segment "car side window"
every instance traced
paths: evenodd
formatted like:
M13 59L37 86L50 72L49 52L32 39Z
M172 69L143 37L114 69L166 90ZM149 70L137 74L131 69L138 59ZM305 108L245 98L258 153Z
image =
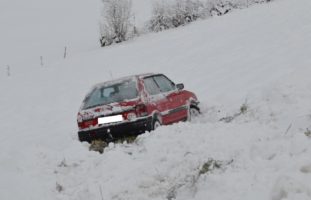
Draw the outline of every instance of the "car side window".
M145 88L147 92L151 95L155 95L160 93L160 89L159 88L155 82L153 78L154 77L147 77L149 78L145 78L144 81Z
M166 77L162 75L158 75L153 77L159 87L162 93L163 92L168 92L176 89L175 84Z

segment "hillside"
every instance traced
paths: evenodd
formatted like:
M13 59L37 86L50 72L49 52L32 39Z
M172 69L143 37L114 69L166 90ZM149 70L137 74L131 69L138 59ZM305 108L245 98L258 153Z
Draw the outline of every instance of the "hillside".
M311 138L304 134L311 126L311 23L311 2L307 0L281 0L236 11L224 16L196 22L181 28L141 36L130 41L104 48L98 48L96 28L100 2L60 1L38 4L37 0L22 5L35 12L22 11L28 16L12 17L21 10L14 2L3 0L0 8L2 16L0 22L8 28L10 24L17 29L5 29L1 34L1 66L12 65L12 75L7 78L4 67L0 73L0 131L0 199L20 200L49 199L71 200L124 199L140 200L151 199L174 199L253 200L261 199L282 200L311 200L311 195ZM160 128L153 132L142 135L132 144L110 144L103 154L88 151L89 144L79 142L76 135L76 115L83 97L93 84L121 76L147 72L162 72L177 82L183 82L186 88L195 92L201 101L203 116L195 122L182 123ZM199 175L203 165L212 159L220 162L221 167ZM247 112L228 123L218 120L235 114L245 102L248 108ZM63 46L73 46L66 59L62 58ZM44 67L40 66L40 54L45 58ZM25 20L19 28L19 18ZM88 13L87 18L80 15L84 12ZM40 8L46 7L46 10L36 9L35 4ZM52 38L45 36L54 31ZM13 43L11 38L20 38ZM37 30L38 24L45 24ZM77 9L71 9L74 4ZM36 18L41 15L46 17Z

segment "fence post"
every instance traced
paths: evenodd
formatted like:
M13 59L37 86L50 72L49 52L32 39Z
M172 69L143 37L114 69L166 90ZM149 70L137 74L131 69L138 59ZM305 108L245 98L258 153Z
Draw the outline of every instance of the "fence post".
M40 64L42 68L44 64L43 61L43 56L40 56Z
M11 76L10 67L11 66L7 65L7 75L8 77Z
M66 58L67 54L67 46L65 46L64 53L64 60Z

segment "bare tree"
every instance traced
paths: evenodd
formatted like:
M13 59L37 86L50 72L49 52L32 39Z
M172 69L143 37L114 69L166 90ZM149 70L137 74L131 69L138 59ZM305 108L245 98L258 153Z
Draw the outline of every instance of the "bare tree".
M133 17L132 10L132 5L131 0L103 0L104 6L102 14L102 20L100 24L100 30L101 38L100 40L101 46L105 46L110 45L113 43L118 43L124 41L128 39L132 33L134 29L132 22Z

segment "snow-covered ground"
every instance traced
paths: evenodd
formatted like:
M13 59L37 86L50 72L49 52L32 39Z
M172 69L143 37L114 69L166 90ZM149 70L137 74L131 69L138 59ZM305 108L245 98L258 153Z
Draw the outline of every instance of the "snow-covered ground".
M159 33L148 34L120 44L103 48L98 47L97 19L101 2L67 1L43 1L19 2L2 0L0 8L1 31L0 36L0 112L0 199L16 200L51 199L69 200L90 199L140 200L151 199L156 200L173 198L183 200L195 199L232 200L266 199L275 200L311 200L311 139L304 134L311 125L311 2L307 0L281 0L236 11L224 16L197 22L184 27ZM181 123L161 128L153 132L142 135L132 144L110 144L103 154L88 151L89 144L78 142L76 134L76 114L84 95L93 84L121 76L147 72L163 72L177 82L183 82L186 88L198 94L204 114L194 122ZM203 164L212 159L222 162L221 168L199 175ZM235 115L245 101L248 107L247 112L228 123L218 120L224 117ZM62 50L68 44L68 56L64 61ZM7 63L12 69L10 78L5 75ZM40 66L40 56L44 57L44 67Z

